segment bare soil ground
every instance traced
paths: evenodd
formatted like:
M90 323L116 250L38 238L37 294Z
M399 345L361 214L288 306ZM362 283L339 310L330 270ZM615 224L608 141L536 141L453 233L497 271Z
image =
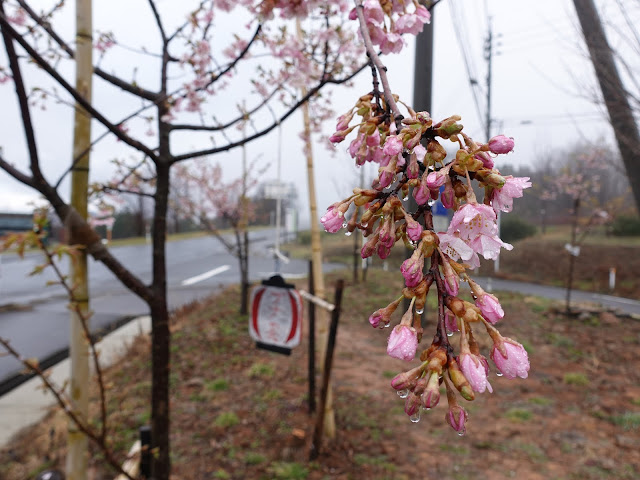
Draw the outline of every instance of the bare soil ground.
M403 413L403 402L388 385L391 378L410 364L388 357L385 352L387 331L373 330L367 322L369 313L390 301L401 288L401 276L372 270L365 284L346 285L333 374L333 388L337 430L336 438L325 445L318 461L307 462L313 419L307 409L307 371L306 324L303 343L287 357L256 349L247 335L247 320L235 313L239 294L234 289L176 313L172 321L172 413L173 479L388 479L499 480L513 478L525 480L562 480L640 479L640 321L604 313L581 319L568 319L555 313L549 301L506 293L499 295L508 314L499 326L502 334L520 340L530 352L531 368L529 379L508 380L491 375L494 394L481 394L471 403L460 400L470 415L467 434L461 438L445 423L446 397L416 425ZM121 363L109 369L109 418L113 445L123 459L136 436L136 429L149 421L149 341L141 338ZM64 423L62 414L53 412L42 422L25 432L0 453L0 479L22 480L31 478L46 465L64 465ZM94 479L114 478L95 450L91 457ZM434 324L432 318L423 339L427 347ZM482 348L487 355L489 343L485 341Z

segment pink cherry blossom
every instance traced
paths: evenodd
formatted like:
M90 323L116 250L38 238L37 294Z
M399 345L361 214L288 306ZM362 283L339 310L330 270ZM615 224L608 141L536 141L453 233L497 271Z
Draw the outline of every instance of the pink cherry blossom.
M387 352L389 356L406 361L410 361L414 359L417 348L417 333L415 329L407 325L399 324L391 332L388 341Z
M497 368L506 378L515 379L516 377L527 378L530 365L527 352L522 345L508 338L503 338L501 344L506 355L503 355L495 343L490 356Z
M450 408L448 412L445 416L445 420L454 430L460 434L464 434L466 430L465 424L468 416L467 412L463 408L456 404Z
M489 148L492 153L497 154L506 154L512 151L514 147L514 142L513 138L502 135L497 135L490 139L488 143Z
M384 37L380 45L380 49L383 54L395 53L399 53L404 46L404 41L401 35L392 32L384 35Z
M474 203L467 203L455 213L452 219L447 233L458 232L460 237L465 240L474 239L480 234L489 235L495 235L497 230L496 221L496 214L492 208L487 205Z
M364 16L367 23L372 23L377 25L381 25L384 21L384 13L378 0L366 0L363 2L364 12Z
M523 189L531 187L532 185L528 177L518 177L508 176L504 178L506 181L502 188L494 189L491 196L491 203L495 211L511 212L513 205L513 198L519 198L523 196Z
M484 294L478 297L475 302L476 306L480 309L484 318L492 324L494 324L504 317L504 312L498 299L492 294L484 292Z
M476 252L464 241L460 238L458 233L451 234L440 232L436 234L439 236L441 250L450 258L456 261L461 260L472 268L478 268L480 265L480 261Z
M493 392L492 388L487 378L488 370L486 359L477 356L470 353L461 353L458 359L458 362L461 370L471 386L472 390L479 393L482 393L486 390Z
M490 235L480 234L468 243L471 248L486 259L494 260L498 258L500 253L500 249L504 248L511 251L514 247L510 244L504 242L494 234Z

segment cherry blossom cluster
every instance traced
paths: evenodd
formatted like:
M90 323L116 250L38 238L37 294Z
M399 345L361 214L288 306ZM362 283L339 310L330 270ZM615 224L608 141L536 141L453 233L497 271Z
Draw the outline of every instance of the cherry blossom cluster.
M425 24L430 22L431 15L428 9L416 0L411 1L387 0L365 0L362 4L366 26L373 44L379 47L382 54L399 53L404 46L403 34L409 34L416 35L422 31ZM356 8L350 11L349 18L353 20L357 18Z
M460 434L464 434L467 414L457 401L458 395L471 402L477 393L492 392L489 376L489 362L481 352L475 336L483 329L494 342L489 356L498 374L508 378L527 377L529 369L528 354L521 344L500 334L494 325L505 316L497 297L483 290L469 275L469 270L480 266L479 256L495 260L503 248L509 250L513 248L498 236L497 211L510 212L514 201L531 185L527 177L502 176L494 164L498 157L513 151L514 140L503 135L494 136L486 143L476 142L465 133L457 115L435 123L427 112L416 112L406 105L408 115L402 119L393 115L383 97L375 90L359 98L354 107L338 118L336 130L329 140L338 144L355 132L347 149L358 166L370 161L378 165L378 174L370 189L354 189L351 196L330 206L321 220L327 232L336 232L345 227L348 233L359 229L367 239L360 254L364 258L376 254L384 260L395 245L402 244L414 250L400 268L406 285L399 297L370 316L369 321L374 328L390 327L392 316L406 297L411 304L389 335L387 351L390 356L409 362L413 361L423 336L421 318L429 291L434 285L438 301L438 320L434 337L429 346L419 354L421 364L396 376L390 384L405 401L405 411L414 422L419 420L421 412L435 407L439 402L441 384L445 385L449 407L445 420ZM447 232L436 232L433 227L432 207L437 200L453 213ZM411 190L417 205L416 211L409 211L405 201ZM485 190L482 202L477 200L473 187L474 183ZM468 283L470 301L463 299L460 282ZM448 154L445 143L457 145L456 153ZM448 339L458 331L457 350Z

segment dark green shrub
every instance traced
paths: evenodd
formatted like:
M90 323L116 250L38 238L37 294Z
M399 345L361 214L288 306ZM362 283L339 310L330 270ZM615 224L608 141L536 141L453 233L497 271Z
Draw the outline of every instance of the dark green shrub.
M500 231L500 236L503 241L509 243L513 242L535 235L537 231L536 227L530 223L518 217L513 217L503 216L501 220Z
M632 216L619 216L614 219L612 223L611 230L612 234L616 236L640 236L640 218Z

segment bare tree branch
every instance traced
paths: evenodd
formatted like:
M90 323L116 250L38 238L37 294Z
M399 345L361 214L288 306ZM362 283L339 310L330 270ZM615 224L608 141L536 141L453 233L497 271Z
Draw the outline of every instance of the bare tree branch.
M227 151L250 142L267 134L274 129L290 116L302 105L306 102L327 84L341 84L349 81L370 64L365 63L348 76L342 79L337 80L329 79L321 80L316 86L312 88L301 98L274 123L252 135L235 142L231 142L224 146L196 151L180 155L173 155L173 163L189 159L218 153L223 151Z
M81 95L45 60L41 56L9 23L4 14L0 15L0 25L3 31L8 33L11 37L21 45L32 59L72 96L89 114L111 131L114 135L125 143L138 150L146 154L153 159L157 158L155 152L145 145L129 136L109 121L99 112Z

